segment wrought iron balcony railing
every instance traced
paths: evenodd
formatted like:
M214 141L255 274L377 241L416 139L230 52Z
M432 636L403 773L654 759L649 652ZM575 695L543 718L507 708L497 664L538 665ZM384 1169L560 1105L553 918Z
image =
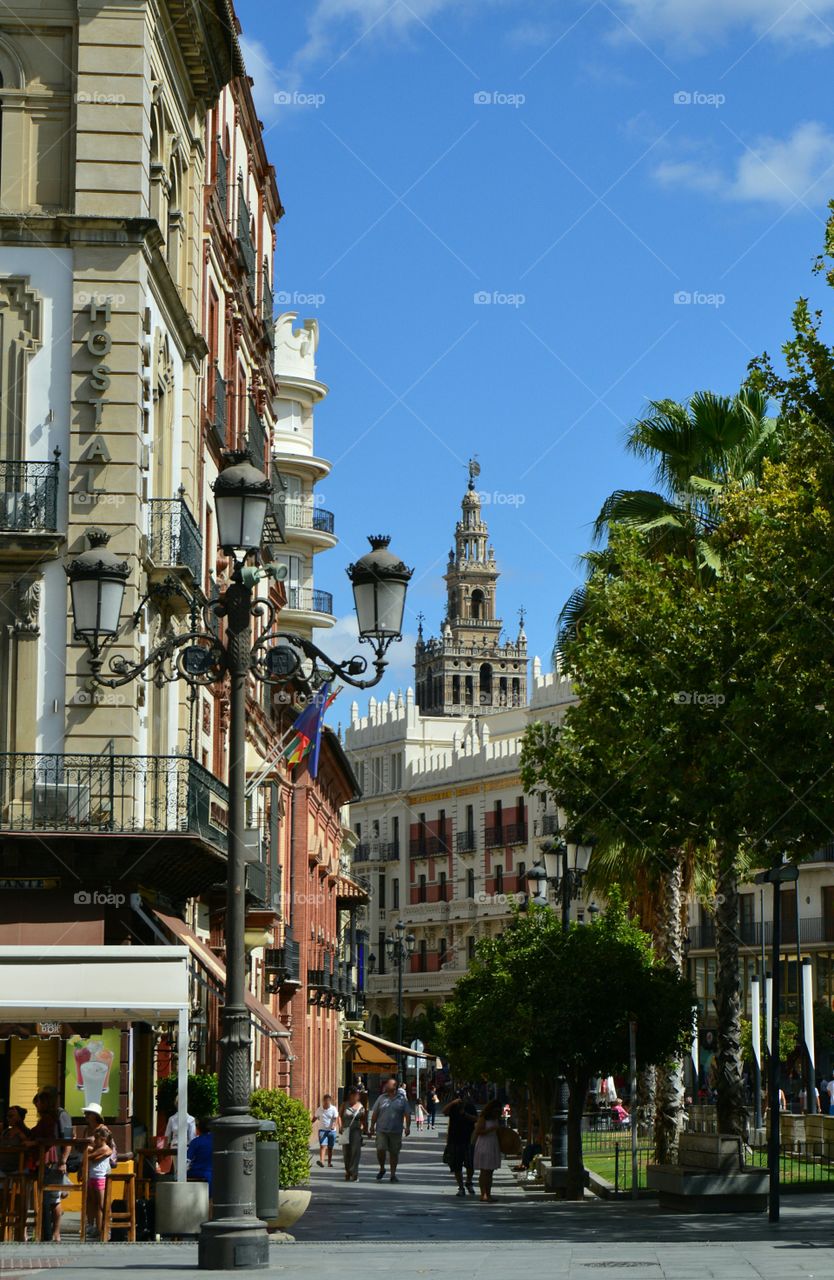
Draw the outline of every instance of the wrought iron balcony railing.
M0 832L58 832L93 835L191 833L224 851L227 845L228 789L196 760L185 756L158 756L0 753Z
M399 850L396 842L375 841L358 843L353 852L353 862L382 861L396 861L399 857Z
M203 551L202 535L185 499L181 496L173 499L150 499L149 507L148 556L157 567L184 568L188 570L195 585L202 579Z
M486 827L484 835L486 848L504 847L510 845L523 844L527 842L528 834L528 828L526 823L518 824L510 824L504 823L500 827L492 826Z
M247 437L246 447L251 451L254 464L260 469L265 468L265 461L267 438L267 432L254 401L250 395L248 402Z
M456 849L458 853L470 852L474 852L477 846L476 833L473 831L465 831L456 833Z
M272 482L272 492L264 528L264 543L275 545L286 543L286 506L285 501L286 481L273 460L271 467L270 477Z
M802 917L799 922L799 942L804 945L830 943L834 942L834 916ZM771 921L757 922L740 921L736 928L736 938L740 946L758 949L764 942L765 948L773 944L773 929ZM716 945L716 930L714 921L709 920L690 927L688 931L688 945L691 950L714 950ZM782 947L796 946L796 922L794 914L786 914L781 921L780 942Z
M559 820L557 814L545 814L542 819L542 835L547 836L558 834L559 830Z
M247 276L247 281L250 292L254 293L256 277L256 253L251 233L251 220L248 206L245 196L242 178L238 185L239 194L238 198L237 243L241 261Z
M228 160L223 149L222 140L218 137L216 141L215 162L216 166L215 189L216 195L225 216L228 206Z
M304 588L296 586L290 586L287 590L287 602L289 608L326 614L333 614L333 595L325 590Z
M274 293L264 273L263 282L262 315L266 339L270 349L274 351L275 338Z
M286 521L287 527L297 529L309 529L330 534L334 534L335 521L333 513L322 508L295 502L286 503Z
M27 532L55 532L57 528L58 461L30 462L19 460L0 460L0 531Z

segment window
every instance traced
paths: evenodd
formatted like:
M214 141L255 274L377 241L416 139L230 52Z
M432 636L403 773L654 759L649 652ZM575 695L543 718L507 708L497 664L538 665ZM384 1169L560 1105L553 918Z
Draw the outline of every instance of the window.
M447 951L447 940L445 937L440 939L438 952L440 966L447 962L448 958Z
M287 568L287 577L285 581L287 596L287 603L290 608L299 608L301 604L301 592L302 562L301 557L291 554L278 554L274 557L277 563Z
M397 856L399 855L399 838L400 834L399 829L399 816L394 816L392 820L392 840Z
M495 868L495 883L496 893L503 893L504 887L504 874L503 867L500 865Z
M392 906L394 910L398 910L400 903L400 882L398 877L392 881Z
M476 589L471 596L471 616L473 620L481 620L484 616L484 594L480 589Z
M522 795L516 798L516 820L519 825L524 825L526 821L525 802L524 796Z
M439 877L439 900L445 903L448 899L447 894L447 874L444 872L440 872Z
M438 848L440 852L446 852L446 813L444 809L440 809L438 816Z
M396 791L402 789L402 755L398 753L393 753L390 758L390 766L391 790Z
M287 401L279 400L277 406L277 427L279 431L299 433L302 426L302 417L301 406L299 402L292 400Z
M452 703L456 705L460 704L460 675L453 675L452 680Z
M492 668L490 664L486 663L481 665L479 675L479 700L481 705L491 705L492 701Z
M426 816L424 812L418 815L418 831L419 851L424 854L425 851L426 829Z
M739 925L740 939L742 943L756 944L756 895L752 893L744 893L739 896Z
M357 822L354 829L356 835L359 840L361 840L362 832L362 826L361 822Z
M378 839L380 834L380 825L379 820L372 820L372 838Z
M475 826L474 825L474 806L470 804L466 806L466 830L468 835L474 835Z
M474 691L473 678L470 674L465 677L465 705L470 706L474 705Z
M425 903L427 899L426 894L426 875L422 873L419 877L418 888L418 903Z
M476 940L474 936L470 935L467 939L467 959L471 962L475 957L475 950Z
M496 800L494 807L494 815L493 824L494 830L499 839L499 844L503 828L503 814L502 801Z
M377 962L376 969L378 974L384 975L386 971L386 946L385 939L386 935L384 930L380 930L378 935L377 958Z
M526 872L526 865L525 861L518 861L516 873L518 884L518 889L521 890L525 887L523 883Z
M475 899L475 874L474 869L469 868L466 873L466 896L470 899Z
M428 953L427 942L425 939L421 939L419 946L419 972L426 973L428 966Z
M379 872L378 891L378 902L379 910L382 911L386 910L386 879L385 872Z

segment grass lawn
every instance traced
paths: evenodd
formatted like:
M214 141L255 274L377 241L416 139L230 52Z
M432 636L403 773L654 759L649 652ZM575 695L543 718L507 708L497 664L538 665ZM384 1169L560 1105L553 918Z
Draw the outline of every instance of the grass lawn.
M598 1150L584 1153L584 1163L587 1168L613 1185L615 1184L615 1151L612 1144L611 1150ZM619 1190L631 1190L631 1155L630 1144L620 1145L619 1156ZM646 1188L646 1153L641 1150L638 1172L638 1188Z

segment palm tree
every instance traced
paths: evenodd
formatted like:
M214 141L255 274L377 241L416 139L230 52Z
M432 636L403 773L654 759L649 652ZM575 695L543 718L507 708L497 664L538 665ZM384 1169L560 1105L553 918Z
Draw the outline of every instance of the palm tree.
M606 499L594 524L594 541L601 542L613 524L630 526L643 536L647 557L673 556L691 564L695 586L713 589L722 569L712 538L721 518L721 498L728 485L752 486L760 480L765 462L780 457L781 441L778 421L767 417L765 395L745 384L733 398L707 391L695 393L685 404L668 399L650 402L647 414L632 425L625 440L628 451L652 463L659 491L618 489ZM738 863L732 849L715 850L719 881L716 897L716 1003L718 1019L718 1117L721 1132L740 1133L744 1115L740 1055L740 1021L738 931ZM679 973L683 967L683 931L694 850L672 849L665 854L662 865L649 879L654 891L655 935L660 956ZM659 1073L655 1133L659 1159L668 1159L676 1146L683 1104L682 1076L679 1067ZM564 643L578 635L590 606L584 585L573 592L559 616L554 659L558 663ZM618 575L618 564L609 546L583 556L590 574Z

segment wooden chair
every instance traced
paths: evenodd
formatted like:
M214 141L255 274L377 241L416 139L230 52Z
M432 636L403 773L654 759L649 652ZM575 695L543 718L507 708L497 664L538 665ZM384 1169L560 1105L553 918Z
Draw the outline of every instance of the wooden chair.
M31 1179L24 1173L25 1152L22 1148L6 1148L7 1151L14 1150L17 1156L17 1169L7 1172L0 1182L0 1242L4 1243L24 1241L25 1229L31 1185Z
M102 1240L109 1241L112 1228L127 1228L128 1242L136 1242L136 1172L116 1169L107 1176L105 1188ZM121 1209L114 1209L114 1198L125 1201L125 1207ZM114 1196L114 1187L115 1183L120 1183L123 1189L122 1194Z

